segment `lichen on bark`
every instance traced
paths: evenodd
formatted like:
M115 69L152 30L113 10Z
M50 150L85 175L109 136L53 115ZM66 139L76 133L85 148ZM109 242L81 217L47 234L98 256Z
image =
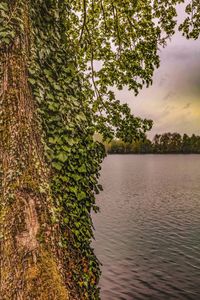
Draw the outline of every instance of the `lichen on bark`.
M53 208L52 199L49 186L49 171L45 161L40 123L37 116L37 107L28 82L28 64L31 53L31 30L29 22L29 1L6 1L6 7L10 22L13 18L13 29L16 25L16 18L20 18L21 30L16 31L9 43L1 43L0 54L1 75L2 75L0 95L1 111L0 146L1 180L0 200L1 204L1 285L1 296L3 300L62 299L69 299L68 289L64 280L61 253L58 253L57 246L59 239L59 228L51 224L51 216Z

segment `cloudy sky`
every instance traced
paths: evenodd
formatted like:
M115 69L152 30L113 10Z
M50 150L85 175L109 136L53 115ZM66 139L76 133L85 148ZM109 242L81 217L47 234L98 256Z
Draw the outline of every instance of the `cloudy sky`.
M149 88L144 88L136 98L132 93L125 89L122 91L117 93L118 98L122 99L128 102L134 114L136 115L154 120L154 126L151 132L150 137L154 136L155 133L172 132L186 133L190 135L193 133L200 134L200 38L196 41L190 40L186 40L178 31L166 48L162 49L160 53L161 59L161 64L159 69L154 72L153 85ZM182 18L182 12L180 7L181 16Z

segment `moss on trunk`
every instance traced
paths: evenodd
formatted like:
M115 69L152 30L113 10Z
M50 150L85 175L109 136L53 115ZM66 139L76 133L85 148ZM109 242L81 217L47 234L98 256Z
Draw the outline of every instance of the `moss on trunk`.
M0 191L1 213L1 300L29 300L37 299L68 300L69 296L67 285L64 281L62 262L62 253L58 251L59 233L58 227L52 225L51 218L53 207L48 181L49 172L44 159L40 125L37 119L36 106L29 87L27 71L29 57L31 53L31 37L29 25L28 6L28 1L6 1L9 5L9 11L10 19L18 9L21 16L23 31L15 34L15 36L9 45L3 45L0 49L0 61L2 78L0 96L2 114L0 136L1 187Z

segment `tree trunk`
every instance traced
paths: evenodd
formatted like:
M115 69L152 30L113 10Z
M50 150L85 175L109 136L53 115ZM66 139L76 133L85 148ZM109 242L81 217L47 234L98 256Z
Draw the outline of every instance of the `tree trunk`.
M15 35L11 44L1 46L0 52L1 76L0 104L1 104L0 136L1 188L0 186L1 216L1 299L8 300L20 299L27 300L39 299L44 300L69 299L69 294L67 289L61 259L61 255L58 250L59 232L58 228L51 225L51 218L53 207L48 181L49 172L44 159L40 125L37 119L36 106L28 82L27 67L31 44L27 1L21 1L21 9L23 17L23 32ZM12 17L12 12L17 9L18 1L10 1L9 13Z

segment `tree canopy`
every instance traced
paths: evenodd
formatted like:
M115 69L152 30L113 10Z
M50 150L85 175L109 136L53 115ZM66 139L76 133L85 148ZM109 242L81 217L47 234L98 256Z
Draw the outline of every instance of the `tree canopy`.
M131 143L126 143L121 140L114 139L111 143L105 143L105 146L107 153L116 154L152 154L150 153L157 154L200 154L200 136L193 134L191 137L186 134L181 135L178 133L171 133L167 132L169 133L157 134L155 135L152 141L147 138L142 139L135 141Z

